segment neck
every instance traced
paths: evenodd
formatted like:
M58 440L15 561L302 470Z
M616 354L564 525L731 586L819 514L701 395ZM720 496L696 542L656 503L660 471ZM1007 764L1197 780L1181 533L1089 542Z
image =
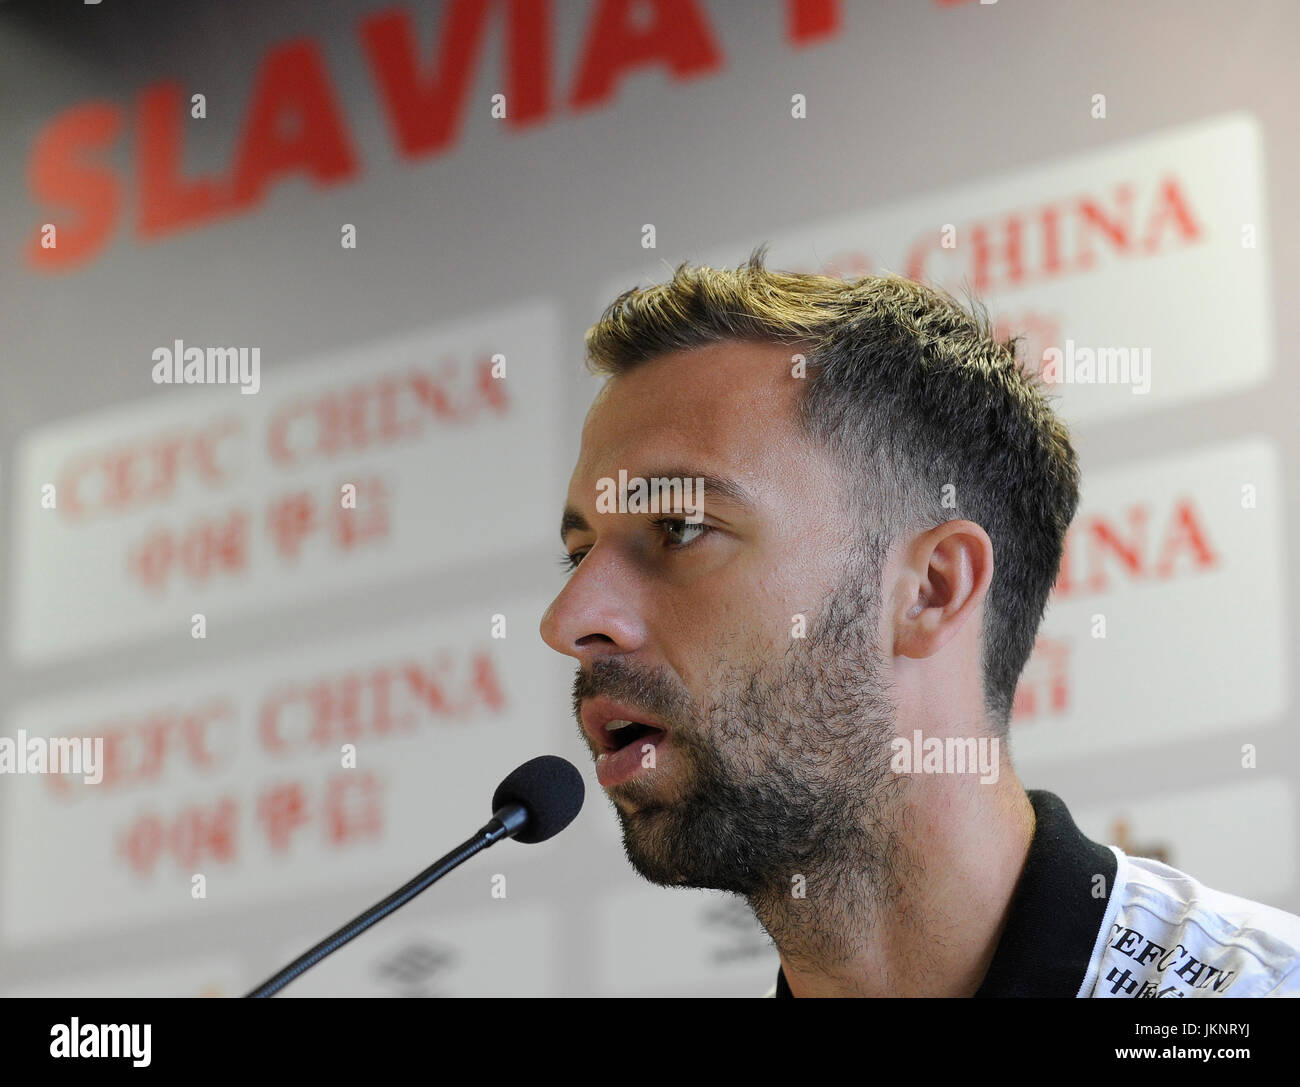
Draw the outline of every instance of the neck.
M913 774L874 827L862 827L804 874L804 898L784 887L750 899L750 906L776 943L786 980L794 996L918 996L969 997L977 991L992 961L1035 829L1033 808L1010 764L1003 761L996 784L980 784L977 778L961 774Z

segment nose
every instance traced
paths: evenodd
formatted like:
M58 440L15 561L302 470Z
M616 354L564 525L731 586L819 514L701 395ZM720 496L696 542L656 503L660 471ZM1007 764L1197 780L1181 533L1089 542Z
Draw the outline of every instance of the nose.
M646 630L638 587L627 565L617 561L612 553L596 545L589 550L564 587L546 610L540 625L541 638L555 651L576 658L586 669L599 657L635 652L645 644Z

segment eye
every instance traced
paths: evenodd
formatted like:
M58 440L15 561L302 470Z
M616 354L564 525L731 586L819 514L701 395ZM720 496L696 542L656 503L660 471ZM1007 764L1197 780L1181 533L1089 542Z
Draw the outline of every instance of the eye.
M567 553L562 553L558 559L561 569L567 572L572 572L579 565L585 552L579 551L571 554Z
M693 523L679 517L663 517L650 523L663 533L671 550L679 550L689 547L712 531L712 527L703 523ZM588 549L581 549L572 553L561 553L557 560L562 570L570 573L579 566ZM684 533L688 538L682 539Z
M702 523L691 523L682 518L667 517L656 520L652 523L664 533L670 545L676 549L685 548L696 542L711 531L711 527ZM692 533L696 534L684 540L678 538L681 533Z

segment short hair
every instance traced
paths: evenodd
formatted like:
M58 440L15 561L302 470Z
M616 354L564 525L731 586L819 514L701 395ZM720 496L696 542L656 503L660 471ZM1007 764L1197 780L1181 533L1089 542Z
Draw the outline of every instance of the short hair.
M622 292L584 337L589 371L613 377L662 354L728 341L779 343L806 350L806 382L796 420L806 434L834 453L845 471L850 499L865 517L864 540L877 570L885 547L905 533L920 533L952 519L970 519L987 531L994 549L994 574L984 613L982 668L985 713L995 734L1007 733L1016 684L1031 652L1061 560L1066 533L1078 505L1079 470L1067 429L1048 403L1039 378L1016 359L1016 340L996 341L984 306L972 297L967 308L941 289L891 273L847 280L767 269L764 244L734 271L680 263L669 282Z

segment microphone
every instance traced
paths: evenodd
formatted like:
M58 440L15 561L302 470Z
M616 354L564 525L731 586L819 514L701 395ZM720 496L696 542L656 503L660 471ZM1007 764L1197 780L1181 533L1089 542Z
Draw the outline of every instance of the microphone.
M502 781L492 796L493 818L471 838L410 880L407 884L330 935L246 995L247 999L272 996L316 963L413 898L464 861L507 836L528 844L545 841L569 826L583 805L585 790L581 774L569 761L557 756L543 754L521 765Z

